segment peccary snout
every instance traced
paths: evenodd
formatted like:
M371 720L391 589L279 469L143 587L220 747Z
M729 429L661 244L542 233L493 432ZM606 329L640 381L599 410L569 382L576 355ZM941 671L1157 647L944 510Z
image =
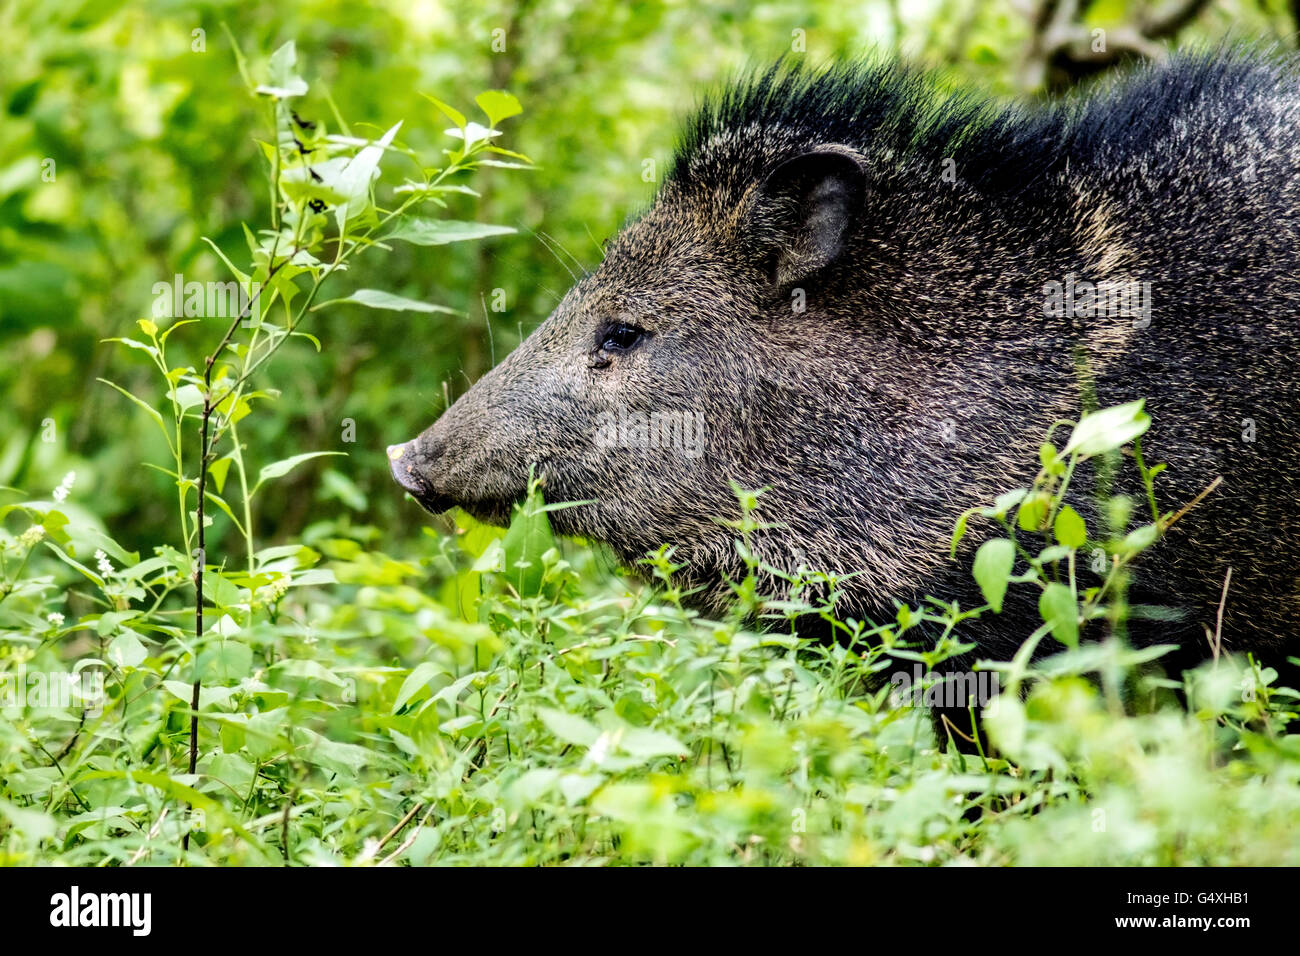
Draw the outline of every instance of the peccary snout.
M472 452L485 448L483 444L456 440L454 449L447 438L458 418L449 412L413 440L387 447L387 452L393 477L424 509L436 515L459 505L481 520L499 524L508 520L512 504L523 498L527 489L527 471L515 477L508 468L484 469Z
M424 451L423 435L410 441L388 446L387 451L393 476L399 485L408 492L427 509L435 513L445 510L453 505L450 499L444 499L433 492L428 479L431 474L430 456Z
M540 397L560 387L546 370L550 360L544 361L536 346L529 344L519 349L465 393L415 439L388 447L389 466L396 481L427 511L437 514L458 505L482 521L499 525L509 521L512 506L526 496L530 472L540 473L547 419L554 419Z

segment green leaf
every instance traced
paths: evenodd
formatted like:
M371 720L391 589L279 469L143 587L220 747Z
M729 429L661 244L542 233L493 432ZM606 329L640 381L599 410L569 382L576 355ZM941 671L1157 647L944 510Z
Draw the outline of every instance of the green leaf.
M60 549L47 542L47 544L57 557L62 561L79 572L88 579L101 588L104 587L104 579L99 575L70 557Z
M318 586L338 583L333 570L328 568L315 568L308 570L293 572L290 587Z
M204 591L206 598L216 607L222 609L237 607L246 603L249 596L247 591L235 584L220 572L208 569L203 572Z
M344 455L344 452L320 451L297 455L266 465L260 470L258 480L254 486L253 493L266 481L283 476L303 462L317 457Z
M121 667L137 668L148 657L148 653L138 633L128 628L123 628L119 634L112 640L108 646L106 655L110 661Z
M418 194L430 197L449 192L480 197L480 193L467 185L461 184L443 184L417 183L409 180L394 189L394 195L413 194Z
M392 714L398 714L406 704L435 677L445 672L445 668L433 662L423 662L413 669L403 683L391 709Z
M619 748L633 757L648 758L663 756L676 756L689 753L689 749L673 736L663 732L639 728L632 728L624 733L619 740Z
M488 117L488 123L489 127L495 127L499 121L522 113L522 107L517 98L508 92L501 90L489 90L480 94L475 98L475 102Z
M297 753L306 761L326 768L340 774L352 775L369 766L380 766L393 764L392 758L375 749L332 740L307 728L296 727L291 730L291 738L299 747Z
M296 72L296 48L294 40L281 45L271 56L268 65L268 84L258 85L255 90L257 94L270 96L280 99L302 96L308 92L308 85Z
M1035 560L1039 565L1064 559L1068 557L1072 549L1063 545L1055 545L1043 549L1037 556Z
M1022 530L1031 532L1040 530L1047 518L1050 500L1046 494L1038 493L1022 502L1017 513L1017 525Z
M114 342L122 344L134 349L145 351L155 358L158 358L159 352L158 347L126 337L115 337L102 340L105 342Z
M997 496L993 505L995 516L1004 517L1010 510L1021 502L1028 495L1028 490L1023 488L1009 491Z
M1071 648L1076 647L1078 642L1078 610L1074 594L1067 585L1055 582L1047 584L1039 600L1039 610L1044 622L1048 624L1051 632L1060 642Z
M965 535L967 530L969 519L973 512L968 510L962 513L956 521L952 535L950 547L950 557L955 559L957 552L958 546L960 542Z
M347 164L335 181L334 188L347 199L334 209L339 232L344 234L347 221L358 217L371 206L370 193L371 183L378 174L380 161L402 124L400 120L378 140L360 150Z
M223 638L231 638L237 636L240 632L240 627L237 621L233 617L228 614L224 614L214 623L209 627L211 632L218 635Z
M336 498L348 507L358 511L364 510L367 506L368 500L365 494L349 477L334 469L328 467L322 474L321 494L323 498Z
M230 519L241 532L244 530L242 524L235 515L229 504L221 496L214 492L205 489L204 498L208 501L213 503ZM210 519L211 515L205 514L205 517Z
M4 819L13 831L21 835L28 843L35 845L44 840L53 838L59 825L55 818L37 809L21 806L0 798L0 818Z
M227 683L241 680L251 672L252 660L252 650L248 645L232 640L222 640L202 650L198 657L197 676L206 683Z
M460 129L464 129L467 123L466 117L457 110L434 97L428 94L420 93L431 102L449 119Z
M41 517L40 524L51 538L60 544L67 544L70 539L70 535L65 529L69 522L68 516L59 511L52 508ZM108 544L111 540L94 528L84 526L78 529L78 536L83 540L89 540L93 542L97 539L101 539ZM128 561L122 556L126 553L119 548L113 553L121 560ZM113 548L117 547L113 542Z
M223 491L227 474L232 463L232 458L228 456L223 457L211 463L208 470L209 477L213 480L217 488L218 494Z
M1086 525L1083 518L1069 505L1064 505L1058 513L1053 526L1053 531L1057 541L1068 548L1078 548L1083 547L1087 539Z
M503 161L484 158L479 158L474 161L477 165L509 169L533 169L532 165L527 163Z
M439 690L420 708L421 712L440 701L453 706L457 704L461 695L469 685L479 678L484 676L483 672L477 671L466 674Z
M587 747L591 746L599 738L601 731L592 723L576 715L552 708L539 708L537 712L541 720L556 738L566 743Z
M504 557L504 574L521 597L532 597L540 593L544 572L542 556L555 545L554 537L540 492L534 489L523 504L518 507L502 542Z
M979 586L984 599L992 608L995 613L1000 613L1014 563L1015 553L1014 545L1008 538L995 538L983 543L977 552L973 565L973 575Z
M464 153L469 155L477 144L485 142L497 136L501 135L500 131L485 127L476 122L470 121L463 127L456 129L449 129L445 131L447 135L464 140Z
M485 146L485 151L492 154L508 156L530 166L532 165L531 159L524 154L513 151L494 145Z
M1144 434L1150 426L1150 417L1143 411L1144 401L1139 400L1102 410L1086 416L1076 425L1062 455L1076 454L1085 457L1094 456L1119 448Z
M301 337L306 339L312 343L317 353L321 353L321 344L318 338L309 333L301 331L296 331L288 334L292 337Z
M508 785L507 792L512 799L521 800L528 805L542 798L556 783L560 775L560 770L552 768L534 768L525 772L515 779Z
M111 381L103 378L97 378L98 381L108 385L116 390L145 411L160 429L167 438L169 448L171 448L171 435L166 426L160 413L151 406L122 387Z
M296 205L317 200L331 206L345 205L350 197L338 184L347 167L347 158L335 157L310 166L290 167L281 173L279 184L284 196Z
M176 321L161 333L159 337L159 342L166 342L167 338L176 330L184 326L197 323L199 319L185 319Z
M199 710L204 710L215 704L224 703L240 691L238 686L200 686ZM192 683L178 680L169 680L162 682L162 686L188 708L192 698Z
M571 805L580 803L592 794L605 780L604 775L571 773L562 775L558 780L559 789L566 802Z
M270 668L271 672L282 678L291 678L298 681L313 680L339 687L347 686L344 679L334 672L315 660L299 659L295 658L279 661Z
M238 793L247 792L256 774L255 768L241 755L234 753L219 753L206 766L206 775L211 779L220 781L229 790Z
M483 588L483 573L473 570L459 573L448 585L454 589L454 604L461 620L470 623L479 622Z
M415 311L429 313L459 314L457 311L444 306L430 304L406 298L379 290L361 289L346 297L327 301L313 307L312 312L330 305L344 303L355 303L371 308L399 311Z
M97 528L88 526L76 527L76 537L80 546L101 549L125 566L135 565L140 559L139 553L127 551L113 539ZM54 534L56 529L67 523L66 517L54 510L47 512L42 523L50 534Z
M517 231L511 227L466 221L433 219L426 217L410 216L399 220L392 232L385 235L384 240L398 239L424 246L435 246L498 235L511 234Z
M202 405L204 401L203 392L196 386L192 384L185 384L169 391L168 398L173 402L183 411Z
M1157 538L1159 533L1159 526L1153 523L1139 527L1128 533L1121 543L1121 549L1130 552L1139 552L1151 546Z
M211 248L227 267L230 272L236 277L241 287L250 298L252 289L249 276L236 267L215 242L205 236L200 238Z

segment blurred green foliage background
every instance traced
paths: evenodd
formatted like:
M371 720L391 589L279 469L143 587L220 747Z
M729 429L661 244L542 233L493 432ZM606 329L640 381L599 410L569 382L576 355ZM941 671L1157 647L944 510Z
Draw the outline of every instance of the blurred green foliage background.
M1212 661L1187 684L1189 709L1165 706L1169 680L1143 686L1150 710L1129 719L1085 673L1136 674L1145 659L1111 642L1074 651L1022 701L1010 691L996 730L1009 758L975 761L934 749L920 710L862 690L884 651L818 645L691 616L671 589L624 587L588 548L555 549L533 511L506 537L461 517L460 534L422 535L431 521L391 483L384 446L410 438L551 312L578 270L598 264L603 241L652 196L673 149L680 118L704 91L746 67L787 55L822 62L875 50L937 64L951 83L1004 98L1066 95L1125 61L1232 38L1295 46L1296 12L1283 0L808 0L761 3L390 0L365 4L12 0L0 9L0 482L48 507L5 506L0 529L0 678L56 675L86 659L113 662L106 709L0 703L0 863L528 862L1295 863L1300 801L1300 738L1279 733L1294 696L1258 665ZM240 78L235 43L263 78L268 54L292 40L310 94L292 102L303 119L372 138L403 120L401 139L421 156L438 157L449 123L422 93L469 112L481 90L506 89L523 101L499 142L532 158L536 169L479 168L445 217L514 227L513 235L359 256L322 299L366 288L456 308L463 316L334 306L310 320L322 352L295 338L259 374L254 386L279 391L238 426L250 470L309 452L347 452L309 460L260 491L251 541L260 577L243 574L231 515L210 514L204 624L196 620L174 480L144 465L169 461L161 431L101 377L171 413L144 353L104 339L146 333L157 283L227 280L217 249L246 267L245 230L268 226L267 110ZM171 362L201 366L229 324L216 316L175 338ZM488 557L522 549L538 588L515 587ZM52 539L65 530L78 540L77 565ZM646 565L665 580L671 558L662 551ZM393 157L384 194L409 170ZM184 463L194 475L196 433Z
M447 125L421 93L466 106L484 88L506 88L522 100L525 113L507 123L509 143L539 164L534 171L486 170L475 183L484 198L459 197L450 215L514 226L518 234L442 247L397 246L391 254L362 260L345 287L374 287L461 309L465 318L340 308L315 319L324 354L308 359L306 342L285 347L269 377L283 393L274 414L254 416L243 440L272 459L324 448L348 451L351 457L318 459L268 491L258 536L269 543L293 539L320 511L349 514L384 538L412 534L421 519L391 485L382 448L410 437L547 315L581 266L594 267L603 241L651 195L671 153L679 119L703 91L747 65L787 54L823 61L869 49L896 51L944 66L955 84L976 85L1000 96L1039 95L1073 81L1025 68L1039 50L1034 4L970 0L733 3L674 0L628 4L541 0L484 3L453 0L386 0L361 4L316 0L281 3L12 0L0 8L0 389L0 483L42 495L75 470L78 491L125 546L149 548L169 519L169 480L137 465L163 457L151 430L98 377L107 377L146 397L157 389L146 363L102 339L127 333L150 312L154 282L226 279L205 235L241 262L246 254L240 223L265 224L267 198L256 136L264 136L264 115L242 84L226 29L256 61L287 40L295 40L312 93L299 108L309 117L369 118L371 136L404 117L415 149L432 154L444 143L421 141ZM1225 36L1277 38L1289 46L1296 22L1283 1L1190 3L1188 22L1161 43L1213 42ZM1082 27L1120 28L1148 22L1154 4L1102 0L1078 6ZM347 418L355 422L355 445L342 441Z

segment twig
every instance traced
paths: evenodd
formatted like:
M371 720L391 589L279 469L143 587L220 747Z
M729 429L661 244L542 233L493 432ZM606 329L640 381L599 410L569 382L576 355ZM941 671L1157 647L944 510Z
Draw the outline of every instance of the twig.
M148 842L156 838L169 811L169 807L164 806L162 810L154 824L146 834L146 843L139 848L128 861L126 865L131 866L138 862L149 850Z
M281 830L282 852L287 866L290 862L289 841L289 828L290 816L293 805L293 801L296 791L292 790L287 796L285 801L285 805L281 820Z
M1096 43L1097 32L1086 23L1086 15L1091 4L1088 0L1044 0L1036 6L1025 0L1011 0L1011 6L1030 21L1031 32L1021 70L1022 85L1035 90L1048 79L1051 71L1064 74L1054 81L1064 86L1118 62L1127 54L1136 54L1154 62L1165 59L1168 51L1159 41L1171 38L1198 17L1210 5L1210 0L1175 0L1158 13L1145 12L1139 16L1137 26L1118 25L1106 28L1103 43Z
M977 743L977 738L966 734L958 728L956 724L945 714L941 714L941 719L946 729L950 734L954 733L969 743Z
M79 738L80 734L84 728L87 713L87 709L83 707L77 729L65 745L54 758L56 762L60 760L69 753Z
M1221 597L1218 608L1216 622L1216 628L1211 643L1212 657L1216 665L1220 655L1223 618L1232 572L1232 566L1228 566L1223 585Z
M435 805L431 805L420 822L405 841L394 850L391 854L380 861L379 865L384 866L389 864L407 850L414 842L424 826L432 815Z
M1175 34L1197 17L1209 4L1210 0L1179 0L1158 13L1153 14L1149 13L1141 17L1140 31L1143 35L1152 39L1169 37Z
M1185 505L1177 512L1162 522L1161 532L1166 531L1176 522L1219 486L1222 482L1222 476L1218 476L1203 490L1193 499Z
M210 426L212 413L231 392L227 392L219 401L214 401L212 391L212 370L221 353L228 344L243 321L250 316L256 297L250 296L248 301L233 320L215 349L206 358L204 372L204 401L201 424L201 435L196 512L198 546L193 577L196 595L195 622L195 679L192 686L188 773L196 773L198 750L198 726L201 695L201 680L198 676L197 655L204 629L204 592L202 575L206 561L205 533L206 489L211 455ZM296 251L270 268L263 286L296 254ZM186 828L182 843L182 850L188 850L190 830Z
M423 803L417 803L411 809L380 841L375 848L373 852L377 855L379 851L393 839L414 817L423 807Z

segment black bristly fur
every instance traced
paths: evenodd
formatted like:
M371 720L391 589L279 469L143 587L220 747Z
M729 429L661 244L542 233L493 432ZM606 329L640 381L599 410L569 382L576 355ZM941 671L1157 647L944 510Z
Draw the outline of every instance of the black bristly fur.
M612 241L601 268L575 285L548 321L404 451L393 467L431 510L460 504L484 519L504 522L535 466L551 501L596 500L552 513L557 530L610 543L629 564L666 541L688 565L680 579L706 611L721 613L745 570L725 524L738 510L730 482L764 489L753 547L768 566L858 573L840 594L839 614L881 621L928 595L980 606L969 563L982 529L968 536L955 562L947 556L953 522L964 509L1031 482L1046 427L1093 402L1102 407L1144 397L1155 424L1144 442L1147 461L1169 463L1156 488L1165 510L1190 501L1220 475L1224 482L1138 564L1136 599L1178 609L1177 622L1133 622L1131 640L1180 644L1174 667L1206 657L1228 567L1233 577L1221 624L1224 650L1256 652L1279 666L1300 650L1300 379L1300 82L1296 60L1243 52L1186 56L1131 72L1079 99L1034 108L993 106L970 94L944 94L929 73L884 62L846 64L819 72L779 63L707 99L688 126L656 202ZM1151 283L1151 319L1047 315L1046 285L1075 280ZM1004 610L958 630L978 649L945 665L960 670L979 658L1008 658L1040 622L1033 587L1013 587ZM601 424L625 414L700 416L703 452L694 456L643 442L599 442ZM599 351L599 331L614 321L646 330L644 342L616 354ZM1102 527L1081 474L1073 498L1095 535ZM825 184L782 181L782 173L835 177ZM829 161L789 164L819 150ZM774 575L759 587L780 591Z

